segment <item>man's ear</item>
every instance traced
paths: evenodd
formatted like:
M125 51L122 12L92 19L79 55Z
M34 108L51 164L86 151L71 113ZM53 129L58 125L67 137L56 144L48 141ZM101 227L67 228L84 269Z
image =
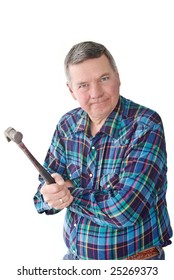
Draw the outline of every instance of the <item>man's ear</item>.
M77 98L76 98L74 93L69 83L67 82L66 84L74 100L77 100Z

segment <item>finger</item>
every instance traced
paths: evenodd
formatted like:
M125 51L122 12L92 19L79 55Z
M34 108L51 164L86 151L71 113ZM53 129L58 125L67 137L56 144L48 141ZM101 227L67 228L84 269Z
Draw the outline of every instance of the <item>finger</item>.
M52 201L49 201L47 202L50 207L57 209L63 209L67 207L72 203L73 199L73 197L71 196L68 198L69 199L64 202L63 199L59 199L55 201L56 200Z
M63 190L62 186L60 186L56 184L52 184L51 188L50 185L45 185L41 188L40 192L42 195L44 199L44 200L49 201L49 200L53 201L58 199L66 194L65 191L61 191ZM60 195L59 193L60 191Z
M57 205L62 204L68 200L69 198L68 196L64 196L64 198L61 197L63 196L48 194L43 194L43 198L46 203L48 203L54 207Z
M54 184L49 185L45 184L40 190L40 192L43 196L43 194L48 195L52 195L57 194L63 190L64 188L64 186L63 185L59 185L56 183Z
M53 173L52 176L55 180L55 182L59 185L64 185L65 183L64 179L63 178L60 174L56 173Z
M65 203L64 200L62 204L61 202L58 206L58 209L63 209L67 207L72 203L73 199L72 195Z

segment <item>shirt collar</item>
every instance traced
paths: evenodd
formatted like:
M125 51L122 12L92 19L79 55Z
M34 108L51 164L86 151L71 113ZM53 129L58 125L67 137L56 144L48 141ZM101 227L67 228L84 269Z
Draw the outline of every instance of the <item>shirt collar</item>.
M87 133L90 125L90 120L88 115L85 111L81 109L80 115L81 115L80 119L78 120L77 125L75 131L75 133L83 131L86 133Z
M121 103L121 98L120 96L117 104L113 111L110 114L106 120L104 124L101 128L100 132L107 134L110 136L114 137L112 138L116 138L118 137L120 122L122 113L121 115L122 108Z

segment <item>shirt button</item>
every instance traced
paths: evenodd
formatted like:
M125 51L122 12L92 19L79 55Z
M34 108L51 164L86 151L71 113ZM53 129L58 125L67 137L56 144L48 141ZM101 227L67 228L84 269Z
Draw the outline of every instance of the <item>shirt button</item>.
M75 227L78 225L75 223L74 226Z
M93 175L92 174L89 175L92 179Z
M92 146L93 151L95 148L95 146Z
M111 186L108 184L107 187L108 188Z

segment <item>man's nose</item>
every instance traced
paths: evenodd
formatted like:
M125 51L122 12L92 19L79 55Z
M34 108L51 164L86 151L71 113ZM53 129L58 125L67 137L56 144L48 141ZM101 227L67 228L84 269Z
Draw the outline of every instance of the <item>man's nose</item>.
M103 93L102 90L101 86L97 83L95 83L91 85L91 90L90 94L91 98L95 98L95 99L100 97L100 95L101 97Z

